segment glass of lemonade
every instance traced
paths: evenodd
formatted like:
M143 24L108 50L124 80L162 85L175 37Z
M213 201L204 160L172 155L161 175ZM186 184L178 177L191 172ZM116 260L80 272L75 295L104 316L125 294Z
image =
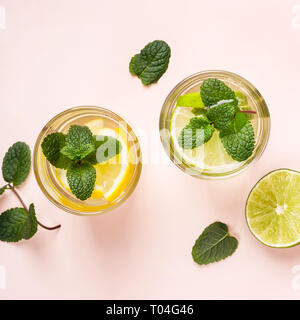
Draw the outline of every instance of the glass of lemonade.
M239 75L230 72L222 71L205 71L193 75L183 80L170 92L163 105L160 117L160 132L161 140L166 151L170 158L180 169L189 174L198 178L217 179L231 177L243 171L252 163L260 158L268 142L270 130L270 115L266 104L262 96L256 88L250 83ZM253 153L248 159L240 162L232 159L230 155L226 152L219 136L219 132L215 130L211 139L206 143L194 149L183 149L178 142L178 137L180 133L187 125L192 117L196 117L192 107L182 107L177 105L177 101L180 96L190 93L200 92L200 87L203 82L211 77L222 81L236 93L237 100L242 100L240 110L247 110L247 116L251 122L254 130L255 144Z
M92 106L82 106L69 109L57 115L46 124L39 135L35 145L33 159L33 164L35 176L42 191L50 201L60 208L68 212L81 215L93 215L103 213L117 207L127 199L136 187L140 176L142 166L140 145L137 137L129 124L116 114L106 109ZM69 187L66 175L66 170L56 168L49 163L43 153L41 145L45 137L50 134L56 132L67 134L70 126L75 124L88 127L94 135L102 135L111 136L119 140L122 145L122 150L117 156L104 162L95 165L97 176L95 184L95 188L90 198L84 201L79 200L71 191Z

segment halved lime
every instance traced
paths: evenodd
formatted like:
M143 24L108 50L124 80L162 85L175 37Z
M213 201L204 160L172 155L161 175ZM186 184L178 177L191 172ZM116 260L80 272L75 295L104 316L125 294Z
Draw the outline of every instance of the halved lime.
M182 159L189 165L194 166L200 169L211 170L215 172L220 172L232 169L239 164L238 162L233 160L226 152L220 139L218 131L216 129L211 139L206 143L199 147L192 149L184 149L179 145L178 141L178 137L183 128L189 123L190 119L196 116L193 112L193 108L185 107L181 107L177 106L173 112L171 120L170 128L171 138L175 149Z
M249 228L255 237L265 245L278 248L290 247L300 243L300 173L289 169L280 169L271 172L258 181L249 194L246 205L246 217Z

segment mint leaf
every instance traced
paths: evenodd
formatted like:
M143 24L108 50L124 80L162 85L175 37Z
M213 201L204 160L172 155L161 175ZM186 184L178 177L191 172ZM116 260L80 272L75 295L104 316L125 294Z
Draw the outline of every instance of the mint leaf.
M58 132L47 135L46 137L45 137L41 145L43 153L47 159L51 164L57 168L63 169L67 169L70 165L71 163L70 159L61 153L61 149L65 146L66 140L66 135L62 133Z
M85 200L89 198L93 192L96 178L96 170L91 164L87 163L74 163L68 168L67 173L67 180L70 188L72 192L77 198L81 200Z
M238 246L238 242L236 238L229 236L228 229L227 225L220 222L215 222L206 228L196 241L194 246L192 250L192 255L195 262L201 265L206 265L210 263L219 261L227 257L232 255Z
M13 208L8 210L4 212L0 215L0 240L8 242L16 242L22 239L28 239L32 237L36 233L37 229L37 222L34 210L33 204L31 204L28 212L23 208Z
M4 180L9 183L13 183L14 186L17 186L24 182L28 175L30 171L31 163L31 155L29 146L23 142L17 142L11 146L5 155L3 160L2 167L2 172Z
M233 90L227 86L224 82L214 78L209 78L202 83L200 90L202 100L205 106L209 107L216 104L221 101L228 102L233 102L233 104L237 106L238 105L238 101Z
M88 127L86 126L75 125L71 125L69 129L68 133L66 137L65 146L61 149L61 153L69 158L69 159L77 161L83 159L95 150L95 147L92 133Z
M158 81L168 68L169 60L171 52L170 48L167 43L161 40L155 40L144 47L139 54L136 54L131 60L129 65L129 69L130 73L139 77L144 85L149 85Z
M180 96L177 101L177 106L184 107L203 108L205 107L201 97L200 92L195 92L197 93L190 93Z
M252 155L254 148L255 141L254 136L254 131L252 126L250 122L246 116L242 112L237 112L234 118L228 126L220 132L220 137L223 144L228 154L235 160L239 161L243 161L247 159Z
M223 103L219 103L215 105L210 107L207 113L207 118L214 123L215 128L219 130L220 130L224 129L233 118L236 112L239 110L237 106L232 102L227 102Z
M200 115L200 116L192 118L189 123L180 133L178 138L178 142L181 147L185 149L193 149L200 146L208 141L212 136L214 131L214 127L210 123L205 115Z

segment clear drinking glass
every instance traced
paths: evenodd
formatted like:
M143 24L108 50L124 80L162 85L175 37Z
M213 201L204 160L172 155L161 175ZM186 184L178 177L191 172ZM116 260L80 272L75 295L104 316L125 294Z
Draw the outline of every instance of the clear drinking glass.
M64 111L53 118L45 125L38 137L35 145L33 159L33 164L35 176L39 186L48 199L58 207L70 213L82 215L93 215L103 213L117 207L127 199L136 187L140 176L142 166L140 145L137 137L129 124L118 115L106 109L93 106L82 106L72 108ZM59 171L48 162L42 151L41 145L44 138L50 133L57 132L67 133L71 124L85 125L91 121L100 121L107 128L114 130L120 133L122 132L122 136L127 145L128 159L128 167L126 173L126 177L116 192L117 196L113 199L109 201L103 196L95 197L90 198L84 201L78 199L66 188L62 184L59 178Z
M262 96L256 88L245 79L238 75L227 71L204 71L195 74L185 79L175 86L166 98L161 111L159 124L161 140L164 147L171 160L182 170L187 173L198 178L213 179L218 179L231 177L245 170L248 166L256 161L260 158L266 147L269 138L270 128L270 116L268 108ZM188 161L183 157L181 152L174 142L171 131L172 116L174 115L178 97L188 93L196 92L200 92L200 87L203 81L210 78L216 78L226 83L232 90L240 92L247 98L248 102L247 108L257 113L251 115L251 121L255 134L255 148L252 155L246 160L242 162L233 161L230 165L219 166L208 168L198 166ZM203 148L205 152L205 144Z

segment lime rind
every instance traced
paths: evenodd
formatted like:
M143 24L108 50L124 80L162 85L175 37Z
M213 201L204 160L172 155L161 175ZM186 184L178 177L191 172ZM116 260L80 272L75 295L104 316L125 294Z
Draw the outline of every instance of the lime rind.
M276 248L286 248L294 246L300 243L300 173L296 171L288 169L278 169L267 174L258 181L249 194L246 204L246 221L251 232L259 241L268 246Z

